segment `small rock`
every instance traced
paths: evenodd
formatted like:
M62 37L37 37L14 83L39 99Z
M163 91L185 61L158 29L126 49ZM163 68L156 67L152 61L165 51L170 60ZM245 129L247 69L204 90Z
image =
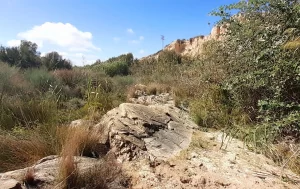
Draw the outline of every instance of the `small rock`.
M177 165L172 161L170 162L169 163L170 168L171 167L175 167Z
M181 176L183 177L180 177L180 181L184 184L190 183L191 182L191 178L185 176Z

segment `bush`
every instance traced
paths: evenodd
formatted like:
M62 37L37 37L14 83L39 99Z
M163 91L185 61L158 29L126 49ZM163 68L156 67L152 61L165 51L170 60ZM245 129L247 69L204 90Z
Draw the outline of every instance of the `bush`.
M52 72L53 76L58 80L60 81L62 85L66 85L72 88L74 88L79 85L83 85L86 84L87 79L84 72L78 69L69 70L65 69L60 69L62 70L56 70Z
M23 76L20 72L18 68L12 67L4 63L0 62L0 104L1 102L5 96L18 95L23 95L30 92L32 90L30 84L25 80Z
M53 75L51 75L48 71L41 69L28 69L30 70L26 70L24 74L26 79L33 85L38 92L45 92L49 90L50 88L54 87L57 83Z
M129 68L128 64L121 62L112 62L114 63L109 63L104 66L104 69L105 73L111 77L118 75L128 75L129 73Z
M300 100L299 69L299 56L293 48L297 43L296 42L300 32L298 19L300 15L298 9L299 3L292 1L276 1L263 1L241 2L228 6L223 7L217 14L223 16L223 21L229 23L227 29L230 34L226 38L226 42L220 43L218 48L222 48L224 52L215 53L216 55L215 61L219 62L220 58L223 58L224 67L228 75L222 84L223 88L229 92L232 100L246 112L248 113L252 120L259 124L267 124L279 132L274 132L270 131L269 139L271 143L278 136L285 134L296 137L300 135L300 129L297 116L293 116L300 112L299 106ZM231 18L226 10L230 11L234 9L240 10L241 16ZM284 132L287 130L292 130L289 132Z

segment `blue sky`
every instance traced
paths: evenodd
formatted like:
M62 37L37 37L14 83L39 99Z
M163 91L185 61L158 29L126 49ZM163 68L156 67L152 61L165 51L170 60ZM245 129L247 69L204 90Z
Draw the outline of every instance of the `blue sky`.
M204 35L209 34L213 24L219 19L209 15L209 12L222 5L239 1L237 0L212 0L208 1L194 0L84 0L0 0L0 43L4 46L14 46L18 44L20 40L24 39L32 41L39 45L39 51L43 54L53 51L57 51L67 58L71 59L73 64L80 65L93 63L97 59L105 60L110 57L119 55L124 53L131 52L138 58L157 52L162 47L160 36L165 35L165 45L177 39L185 39L199 35ZM207 25L211 22L211 26Z

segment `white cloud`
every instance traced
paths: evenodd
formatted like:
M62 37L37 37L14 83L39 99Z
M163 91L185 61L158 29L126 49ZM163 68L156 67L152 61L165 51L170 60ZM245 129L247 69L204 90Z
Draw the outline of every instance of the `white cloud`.
M11 40L7 42L7 45L11 47L19 46L21 44L21 40Z
M144 54L145 52L142 48L139 52L140 54Z
M139 38L141 41L144 40L144 36L140 36Z
M116 42L119 42L120 40L120 38L116 37L115 37L112 39Z
M68 51L73 52L89 52L90 50L83 47L71 47L73 48L69 48Z
M134 33L133 29L129 28L128 27L127 32L130 34L134 34Z
M92 42L92 33L88 32L84 32L77 29L76 27L69 23L64 24L60 22L56 23L49 22L45 22L43 25L35 26L31 29L27 31L19 33L17 36L19 38L31 41L37 43L38 47L43 47L44 43L48 43L62 47L66 48L71 51L88 51L93 50L100 51L101 49L95 46ZM16 43L17 40L12 40L7 43L13 44Z

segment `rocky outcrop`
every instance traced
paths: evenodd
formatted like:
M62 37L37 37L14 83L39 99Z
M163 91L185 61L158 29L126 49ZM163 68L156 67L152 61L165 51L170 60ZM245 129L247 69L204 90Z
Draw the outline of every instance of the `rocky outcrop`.
M183 40L178 39L172 42L168 45L163 48L164 52L165 50L170 51L174 51L179 54L185 56L193 58L196 58L200 56L203 51L203 44L208 41L211 40L222 40L226 37L225 36L227 30L228 24L223 24L225 25L218 25L213 27L210 34L208 35L201 35L187 39L181 39ZM141 58L141 60L149 58L158 58L159 55L161 51L149 56Z
M107 113L98 124L93 127L93 133L97 133L102 138L98 141L104 144L108 144L121 161L127 160L131 160L139 158L162 159L166 159L179 153L183 149L187 148L190 142L192 131L192 127L197 127L181 110L172 106L155 104L147 106L140 104L125 103Z
M214 26L210 34L206 36L202 35L198 36L188 39L181 40L177 40L168 45L163 49L165 50L174 51L179 54L193 58L199 56L203 51L203 44L208 41L213 39L216 40L220 40L224 38L224 34L226 33L226 25L222 25L222 26Z

